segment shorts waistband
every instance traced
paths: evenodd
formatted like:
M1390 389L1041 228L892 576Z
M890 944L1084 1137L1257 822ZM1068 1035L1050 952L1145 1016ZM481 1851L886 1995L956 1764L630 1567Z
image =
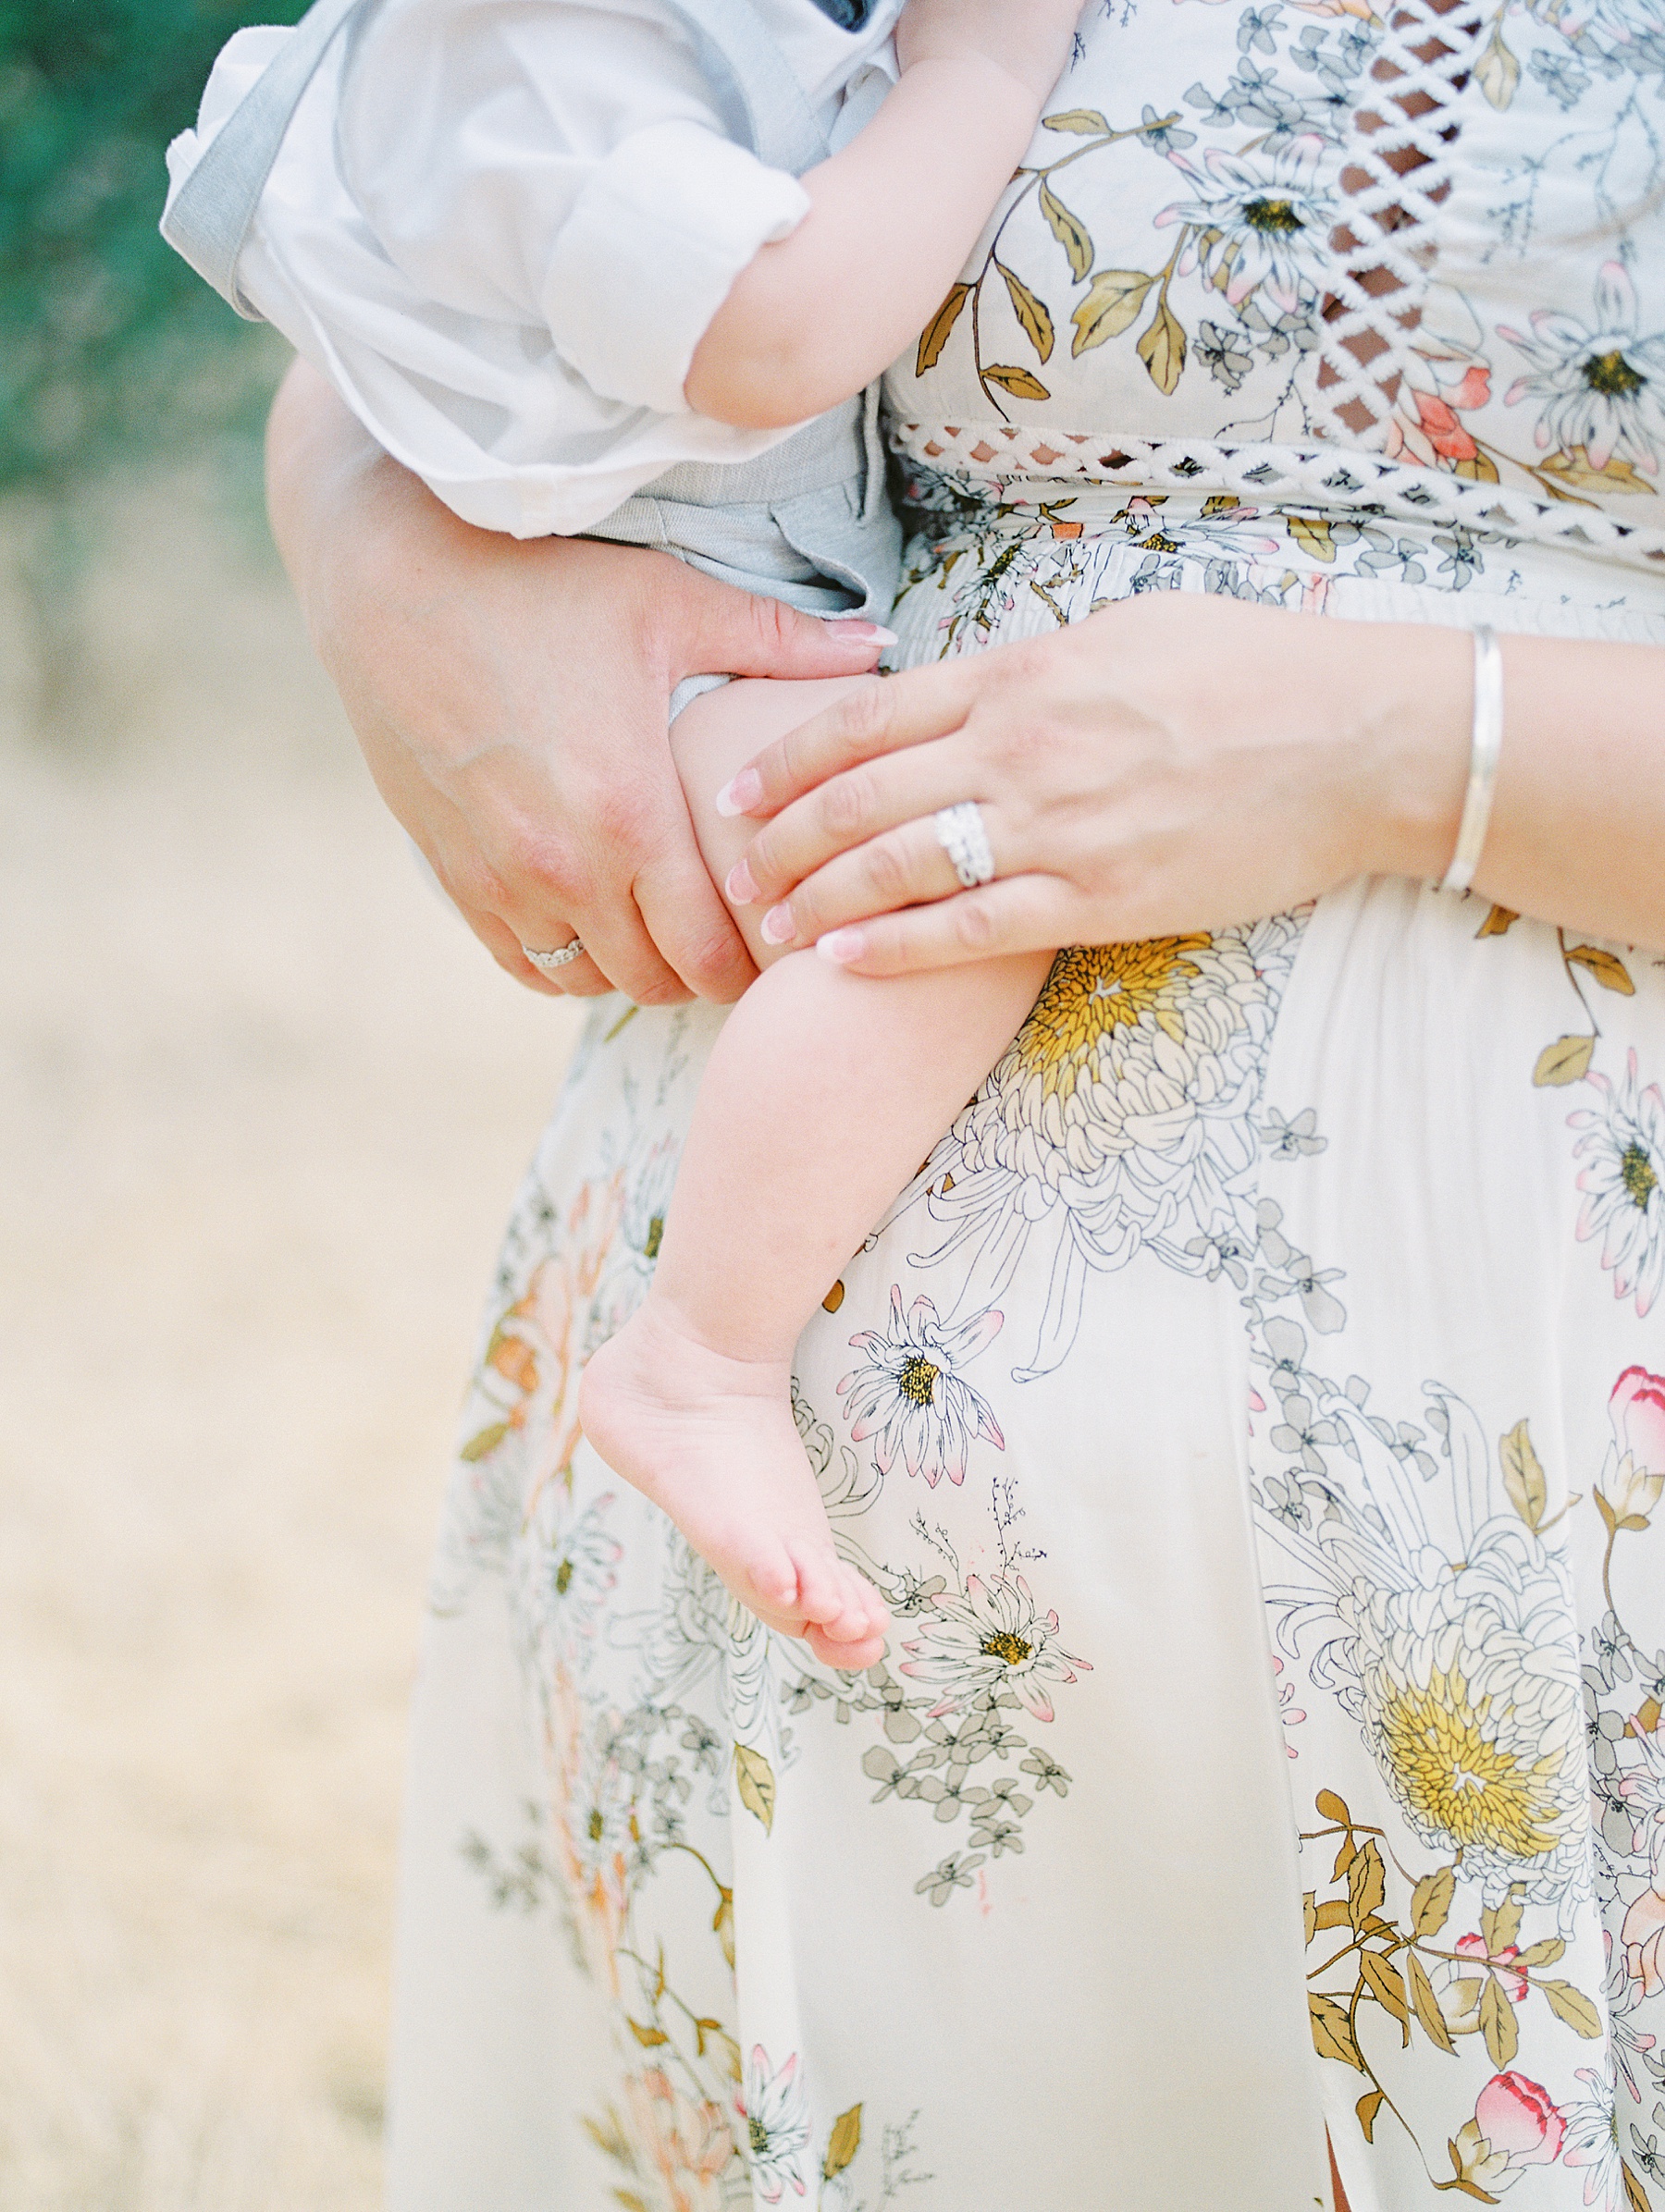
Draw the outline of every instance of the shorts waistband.
M682 463L641 488L624 509L640 500L705 507L771 506L783 499L861 480L867 465L862 401L858 399L811 422L784 441L750 461L733 464Z

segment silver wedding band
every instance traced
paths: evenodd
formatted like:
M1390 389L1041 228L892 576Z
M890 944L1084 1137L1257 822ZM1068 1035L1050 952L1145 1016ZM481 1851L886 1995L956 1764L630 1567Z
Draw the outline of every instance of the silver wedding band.
M521 948L526 960L545 977L551 977L561 969L583 956L585 948L580 939L575 936L567 945L549 950L537 950L523 943Z
M994 864L980 805L975 802L965 802L939 810L933 817L935 834L963 888L971 889L989 882L995 877Z

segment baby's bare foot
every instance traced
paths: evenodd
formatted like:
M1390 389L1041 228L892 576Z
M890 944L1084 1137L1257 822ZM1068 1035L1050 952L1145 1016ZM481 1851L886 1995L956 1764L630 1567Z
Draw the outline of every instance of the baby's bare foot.
M876 1591L836 1554L827 1516L790 1411L790 1366L737 1360L713 1351L688 1333L666 1304L652 1297L591 1358L583 1375L578 1413L586 1436L606 1464L658 1504L739 1599L770 1626L807 1638L822 1660L852 1670L874 1665L882 1653L887 1613Z

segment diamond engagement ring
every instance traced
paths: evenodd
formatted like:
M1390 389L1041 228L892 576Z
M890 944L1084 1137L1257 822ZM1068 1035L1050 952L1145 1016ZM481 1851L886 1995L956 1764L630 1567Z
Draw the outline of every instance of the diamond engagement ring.
M549 950L536 950L523 943L521 948L525 958L543 977L552 977L555 973L584 954L585 948L580 939L574 937L567 945Z
M961 887L969 889L987 883L995 877L995 866L978 803L965 802L939 810L933 817L936 838L950 860Z

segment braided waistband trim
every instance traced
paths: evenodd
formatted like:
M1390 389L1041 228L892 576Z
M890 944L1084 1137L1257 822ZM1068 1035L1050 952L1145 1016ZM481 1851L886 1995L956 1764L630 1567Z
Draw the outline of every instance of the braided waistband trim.
M906 422L891 425L892 447L906 461L1008 490L1029 476L1058 483L1079 478L1132 492L1226 491L1255 503L1372 512L1397 519L1572 547L1659 574L1665 566L1665 526L1623 522L1606 508L1573 500L1541 500L1515 487L1470 479L1349 448L1266 444L1231 446L1193 438L1142 439L981 424L948 426Z

